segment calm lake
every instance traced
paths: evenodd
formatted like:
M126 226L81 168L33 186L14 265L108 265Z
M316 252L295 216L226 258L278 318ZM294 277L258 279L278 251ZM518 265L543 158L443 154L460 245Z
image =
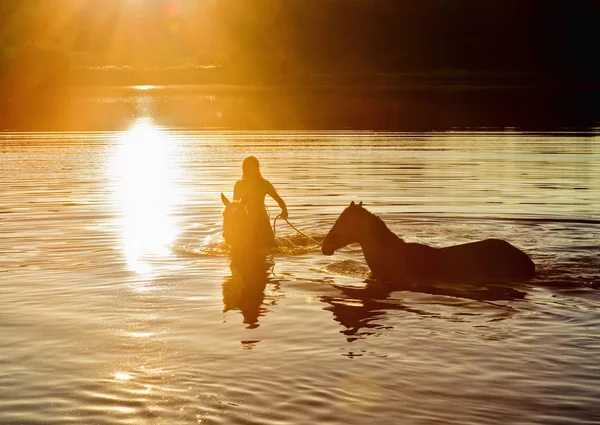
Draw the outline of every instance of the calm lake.
M199 97L189 105L205 105L211 116L194 128L191 118L175 123L161 106L168 102L144 87L119 96L88 98L82 106L103 108L102 120L61 131L19 131L19 125L6 124L0 143L0 424L598 424L600 417L600 132L594 127L543 130L536 120L531 127L491 122L492 130L433 125L428 130L372 131L339 124L326 131L318 125L298 124L293 131L219 124L234 108L235 98ZM288 205L291 224L320 241L350 201L360 201L406 241L442 246L492 237L506 239L532 256L539 275L529 282L509 282L502 287L459 284L420 285L392 288L365 280L366 265L359 246L350 246L327 258L319 248L279 220L276 233L282 249L268 257L263 267L248 274L233 270L221 237L221 191L231 198L233 184L241 175L241 162L247 154L259 157L263 175L272 182ZM393 106L380 115L388 118L408 110ZM266 202L273 219L280 211L271 198ZM245 109L247 116L268 116L267 112Z

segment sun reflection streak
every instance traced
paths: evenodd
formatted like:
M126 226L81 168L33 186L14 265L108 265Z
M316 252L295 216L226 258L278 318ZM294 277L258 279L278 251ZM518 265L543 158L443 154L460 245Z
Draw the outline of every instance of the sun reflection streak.
M153 254L163 257L170 254L168 246L176 236L177 230L174 218L170 215L175 199L173 152L175 141L170 139L148 119L138 119L134 124L122 137L114 157L113 168L117 184L115 194L122 211L122 237L124 254L129 267L139 273L147 273L153 270L143 259L146 254Z
M114 378L117 380L123 381L127 381L133 379L133 378L130 374L122 372L118 372L114 374Z

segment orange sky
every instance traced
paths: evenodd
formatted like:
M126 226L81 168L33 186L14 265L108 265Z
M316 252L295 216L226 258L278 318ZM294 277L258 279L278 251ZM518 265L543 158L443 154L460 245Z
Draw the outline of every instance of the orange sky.
M210 21L207 16L214 5L211 0L197 1L167 0L47 0L23 3L20 10L13 14L4 25L3 38L7 39L11 37L63 47L70 52L80 52L81 60L96 61L114 64L134 64L159 65L207 60L201 56L206 50L207 44L214 41L209 37Z

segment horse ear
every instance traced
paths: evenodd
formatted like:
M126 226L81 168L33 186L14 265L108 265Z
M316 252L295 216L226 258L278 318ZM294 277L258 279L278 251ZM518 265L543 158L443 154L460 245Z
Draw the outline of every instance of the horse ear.
M364 206L363 205L363 203L361 200L358 205L360 207Z
M231 203L230 202L226 196L222 193L221 194L221 199L224 205L227 206Z
M350 207L354 207L355 206L355 202L353 201L351 201Z

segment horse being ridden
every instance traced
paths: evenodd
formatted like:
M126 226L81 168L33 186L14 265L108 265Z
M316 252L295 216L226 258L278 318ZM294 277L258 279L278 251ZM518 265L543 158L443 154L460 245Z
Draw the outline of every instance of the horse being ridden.
M391 281L403 280L407 278L464 280L487 279L523 279L535 276L535 266L529 256L506 241L495 239L490 239L442 248L437 248L417 243L407 243L392 232L380 218L363 208L362 202L357 205L353 202L341 214L323 242L322 251L324 255L331 255L338 249L352 243L360 244L366 261L375 279Z
M223 218L223 237L227 245L234 250L238 252L249 253L253 251L266 249L275 245L273 232L265 232L263 228L256 225L257 220L248 210L247 206L243 200L239 201L230 201L225 195L221 193L221 197L224 207L222 214Z

